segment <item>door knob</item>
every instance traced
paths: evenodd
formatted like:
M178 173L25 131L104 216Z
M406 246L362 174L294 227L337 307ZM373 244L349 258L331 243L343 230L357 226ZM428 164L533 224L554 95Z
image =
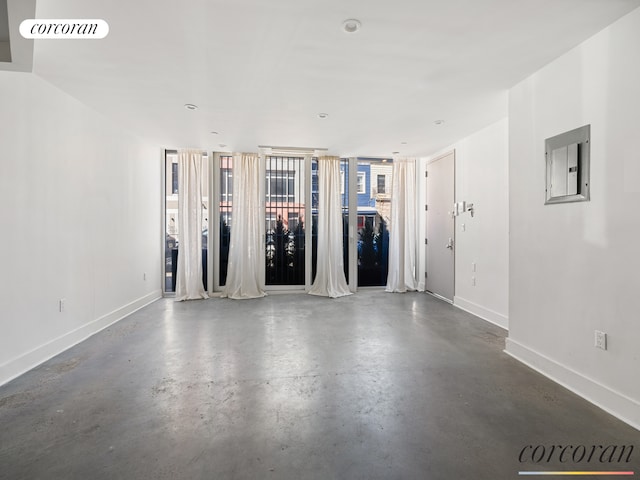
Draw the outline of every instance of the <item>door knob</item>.
M449 238L447 244L446 243L446 248L451 249L453 249L453 239L451 238Z

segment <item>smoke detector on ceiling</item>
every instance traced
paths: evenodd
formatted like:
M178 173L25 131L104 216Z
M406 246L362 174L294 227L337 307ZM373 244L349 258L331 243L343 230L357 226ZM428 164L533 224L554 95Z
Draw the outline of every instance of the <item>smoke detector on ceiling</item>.
M355 19L346 19L342 24L342 28L344 32L349 33L355 33L359 31L361 27L361 23L359 20Z

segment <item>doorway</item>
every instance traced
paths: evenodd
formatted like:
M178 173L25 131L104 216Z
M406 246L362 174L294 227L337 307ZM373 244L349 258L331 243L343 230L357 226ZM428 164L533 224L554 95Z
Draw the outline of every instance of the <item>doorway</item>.
M455 214L454 210L455 194L455 152L453 151L445 155L437 158L427 164L426 191L427 206L426 211L426 272L425 287L427 291L449 302L453 302L455 291Z

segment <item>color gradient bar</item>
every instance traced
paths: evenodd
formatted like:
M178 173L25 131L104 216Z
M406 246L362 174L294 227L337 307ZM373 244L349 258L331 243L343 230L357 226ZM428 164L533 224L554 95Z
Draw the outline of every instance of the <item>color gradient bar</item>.
M522 476L544 476L548 475L563 476L570 476L568 475L576 476L585 475L594 476L630 476L634 475L634 471L521 471L517 473Z

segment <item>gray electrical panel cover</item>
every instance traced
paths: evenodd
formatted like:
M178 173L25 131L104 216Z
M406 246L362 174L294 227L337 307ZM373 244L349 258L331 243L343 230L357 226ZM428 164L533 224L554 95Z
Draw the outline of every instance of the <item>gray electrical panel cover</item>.
M585 201L589 201L590 129L590 125L581 127L547 139L545 141L546 177L546 204Z

